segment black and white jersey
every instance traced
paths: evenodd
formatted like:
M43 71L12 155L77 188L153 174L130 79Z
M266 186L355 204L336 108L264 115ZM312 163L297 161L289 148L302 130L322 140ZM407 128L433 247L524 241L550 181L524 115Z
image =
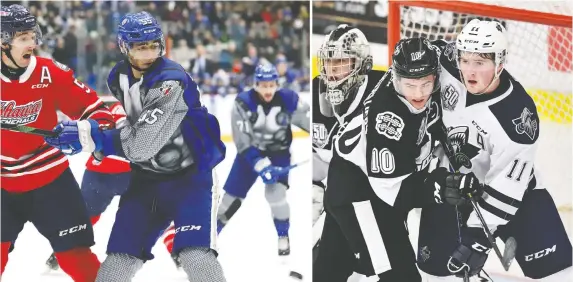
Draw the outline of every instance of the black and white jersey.
M340 129L346 125L349 117L355 114L360 114L364 100L373 89L386 72L380 71L370 71L366 77L355 98L352 102L346 114L339 117L326 117L321 113L318 99L320 92L327 88L319 77L314 78L312 83L313 87L312 120L313 168L313 181L321 181L325 179L327 170L332 156L332 148L334 137L340 133Z
M341 127L333 139L333 156L330 164L325 202L331 205L337 205L363 201L379 198L389 205L407 211L419 204L418 200L423 201L429 200L416 195L418 189L422 189L427 174L424 170L432 157L432 137L427 128L439 120L438 101L432 101L430 106L423 111L417 111L403 98L396 93L392 84L390 73L377 82L372 91L369 91L361 106L345 118L345 126ZM429 199L434 204L434 195L430 192Z
M538 177L534 169L534 160L538 145L539 131L539 119L534 102L521 85L504 69L500 76L500 84L493 93L478 95L468 94L462 80L454 58L455 44L436 40L432 43L444 50L439 62L442 66L441 79L441 102L444 124L447 129L448 139L454 150L457 165L453 165L455 169L463 173L473 172L481 183L485 184L485 192L483 197L478 203L482 210L483 216L490 227L505 224L512 219L520 206L523 195L528 189L541 188ZM472 212L467 223L469 227L481 226L476 214Z

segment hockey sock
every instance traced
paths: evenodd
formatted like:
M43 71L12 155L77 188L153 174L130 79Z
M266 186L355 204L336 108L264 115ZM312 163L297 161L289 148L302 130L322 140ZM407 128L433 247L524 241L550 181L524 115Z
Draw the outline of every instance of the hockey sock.
M171 225L170 225L168 229L164 232L163 237L164 235L164 243L169 253L172 253L173 247L173 242L175 235L175 228L173 224Z
M8 259L8 255L11 244L11 242L2 242L1 244L0 255L1 271L0 273L3 273L5 269Z
M288 232L290 227L290 224L289 219L284 220L274 219L274 223L279 237L283 237L288 236Z
M99 220L101 216L101 213L100 215L96 215L91 217L90 219L92 226L96 224Z
M96 255L92 252L90 248L84 247L76 248L63 252L56 252L55 255L62 270L67 274L76 282L94 282L96 278L100 263Z
M138 271L143 267L144 261L138 258L126 254L110 253L106 258L102 264L98 272L96 282L120 282L131 281Z
M179 257L181 261L181 266L187 274L189 281L194 282L224 282L225 280L223 271L214 251L208 248L202 247L191 247L181 250Z

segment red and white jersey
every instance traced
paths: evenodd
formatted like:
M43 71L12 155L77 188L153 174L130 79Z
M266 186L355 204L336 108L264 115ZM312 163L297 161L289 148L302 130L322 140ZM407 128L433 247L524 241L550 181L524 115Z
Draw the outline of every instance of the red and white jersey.
M91 156L86 163L86 169L90 171L107 174L115 174L129 172L131 171L130 165L129 161L123 158L116 156L111 155L106 157L99 163ZM117 128L121 128L127 122L126 117L126 113L123 107L119 101L110 106L110 110Z
M18 80L11 80L0 73L1 110L0 115L2 124L23 125L51 131L57 124L57 110L60 110L74 120L91 118L103 125L114 126L111 114L95 91L74 78L73 73L68 67L53 60L45 58L32 56L28 67ZM1 188L13 192L24 192L44 186L52 182L69 166L66 156L59 150L48 145L41 136L3 130L1 141Z

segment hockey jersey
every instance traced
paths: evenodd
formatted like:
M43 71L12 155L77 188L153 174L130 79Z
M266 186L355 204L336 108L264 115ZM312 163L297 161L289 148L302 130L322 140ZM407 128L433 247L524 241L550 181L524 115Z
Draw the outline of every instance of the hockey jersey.
M200 100L200 92L197 85L180 65L161 56L150 67L139 80L134 77L129 62L121 61L116 64L110 73L107 82L111 92L122 104L127 114L127 123L123 128L104 132L105 139L102 151L103 155L115 155L126 158L133 163L131 167L162 174L176 173L194 165L201 170L209 170L223 160L225 155L225 147L220 138L220 129L217 119L206 111Z
M439 120L438 104L435 100L424 111L417 111L404 99L395 93L390 73L377 81L369 93L359 88L359 96L367 95L362 104L347 116L333 140L333 155L330 165L325 196L325 204L338 205L375 199L379 198L389 205L406 212L414 208L438 202L433 195L433 189L426 189L425 182L427 175L426 168L432 157L433 138L428 128ZM366 88L369 82L360 87ZM363 99L356 97L358 101Z
M310 125L310 106L299 98L298 93L288 89L278 89L270 102L266 103L262 101L259 95L254 89L238 94L235 100L235 104L231 115L233 138L238 153L244 155L250 161L254 162L268 152L274 152L288 150L292 142L292 133L291 124L295 125L308 132Z
M313 158L313 181L321 181L325 179L324 171L328 171L328 166L332 158L332 151L334 139L347 122L343 122L354 112L358 113L362 108L362 103L367 96L384 75L386 72L378 71L370 71L363 84L364 87L359 88L356 98L350 104L347 114L338 119L335 117L328 117L323 115L320 110L319 96L321 92L326 86L319 77L313 78L312 105L313 109L312 114L312 136Z
M113 119L108 109L98 97L96 92L73 77L73 72L68 67L54 60L32 56L28 67L18 80L11 80L0 73L1 105L1 124L18 125L23 125L51 131L57 124L57 110L60 110L72 119L94 119L100 124L113 126ZM45 143L43 137L24 133L8 131L2 131L1 146L1 188L13 192L24 192L44 186L55 180L69 166L66 156L59 150Z
M102 159L101 162L96 161L92 154L86 163L86 170L100 173L109 174L114 174L123 173L131 171L130 165L129 161L121 157L115 156L108 156ZM126 118L126 114L120 102L116 102L109 107L113 117L117 129L118 128L122 128L125 124L127 122Z
M483 198L478 202L485 220L492 229L511 220L520 206L523 195L530 189L542 188L537 173L534 168L534 160L537 149L540 130L540 125L535 103L522 86L504 69L500 76L500 84L493 93L478 95L468 94L462 80L453 55L456 44L443 41L432 42L443 50L440 62L442 66L441 79L441 101L443 120L456 161L452 163L453 168L463 173L473 172L481 183L485 185ZM472 211L467 222L469 227L481 227L480 221ZM448 161L444 156L444 164Z

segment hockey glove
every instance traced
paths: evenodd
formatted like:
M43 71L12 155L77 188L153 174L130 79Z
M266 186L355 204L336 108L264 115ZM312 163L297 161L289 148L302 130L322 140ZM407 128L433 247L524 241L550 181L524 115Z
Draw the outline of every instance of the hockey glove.
M54 128L53 132L57 133L57 137L44 137L45 141L50 145L61 150L65 155L73 155L82 152L92 152L101 150L102 144L103 134L99 127L99 125L95 120L89 119L87 120L63 121Z
M468 271L469 276L473 276L479 273L483 267L487 259L489 253L491 249L491 245L480 228L464 228L462 231L462 242L451 255L447 265L449 271L459 277L464 277L466 271Z
M313 208L313 225L315 224L323 210L323 202L325 190L325 184L320 181L313 181L313 187L312 191L313 205L312 210Z
M277 183L279 177L280 177L289 171L285 169L277 166L273 166L268 158L264 158L257 161L255 165L255 170L259 175L262 179L265 184L272 184Z
M452 205L463 205L469 203L469 199L468 194L471 194L474 199L478 200L483 193L483 187L473 173L466 174L458 173L449 173L446 168L440 167L433 171L428 179L433 182L435 188L436 202L446 202ZM439 200L437 199L437 195L439 195Z

